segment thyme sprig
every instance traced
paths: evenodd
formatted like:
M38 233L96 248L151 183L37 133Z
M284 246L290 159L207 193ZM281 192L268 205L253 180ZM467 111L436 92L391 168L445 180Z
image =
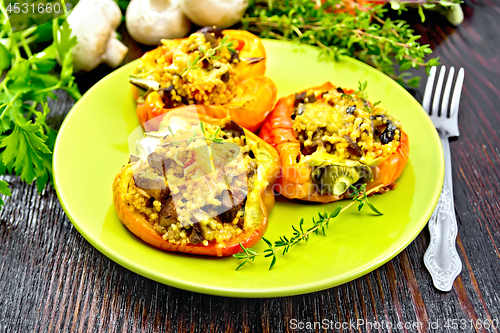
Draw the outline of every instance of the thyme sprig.
M359 81L358 82L358 90L352 93L348 93L344 92L342 93L341 98L348 98L353 99L357 97L361 98L364 102L365 106L364 109L368 112L373 112L373 108L381 103L381 101L378 101L372 104L368 101L368 96L366 91L368 84L367 80L363 82Z
M224 141L220 138L217 138L218 135L220 131L220 127L211 135L207 137L207 135L205 131L203 123L200 120L200 126L203 133L205 137L205 139L210 141L218 143L222 143Z
M186 139L182 139L174 140L175 134L171 127L167 126L168 131L171 135L171 141L164 145L170 145L179 146L183 142L187 142L188 145L194 141L200 139L205 139L205 140L217 143L222 143L223 139L217 137L220 131L220 127L211 135L207 135L206 131L205 131L203 123L200 120L200 127L204 136L197 136L196 130L193 130L193 136ZM147 133L147 135L166 138L167 137L163 134Z
M341 0L327 0L323 3L319 1L303 0L292 1L284 0L253 0L242 21L243 28L251 31L264 38L271 38L313 45L321 47L320 59L328 59L339 60L342 55L351 56L371 65L392 77L402 85L418 86L420 77L413 77L408 73L396 74L396 69L403 72L412 68L425 67L426 69L439 64L438 58L433 58L426 61L425 57L432 52L429 45L422 45L418 43L419 38L404 20L393 20L383 16L389 10L380 5L361 9L356 6L353 10L346 7L346 3Z
M229 41L228 36L224 36L219 44L214 48L210 48L206 51L201 45L198 49L199 53L195 57L193 60L188 62L188 66L185 70L181 77L183 77L191 70L200 68L199 64L203 62L203 61L207 59L211 59L216 60L221 57L216 56L216 52L221 49L225 47L231 52L235 52L234 48L235 41ZM200 54L204 55L200 59Z
M173 130L169 124L167 127L168 131L171 135L171 141L160 146L165 146L172 145L175 147L179 147L183 141L188 145L194 141L200 139L205 139L206 141L210 141L218 144L223 142L223 139L217 137L220 131L219 127L212 135L208 136L205 131L203 123L200 120L200 127L203 133L203 137L197 136L196 130L193 130L193 135L186 139L182 139L174 140L175 134ZM167 136L163 134L151 133L146 134L155 137L161 137L165 140ZM177 159L179 151L177 149L174 157L174 161L182 166L183 164Z
M369 202L368 195L379 190L384 185L380 185L370 190L366 191L366 184L363 184L359 189L355 187L351 186L352 192L352 201L344 207L340 206L335 209L329 214L326 212L318 212L318 218L312 217L312 225L308 228L304 228L304 218L300 220L298 227L292 225L293 232L291 237L281 236L273 243L264 237L262 238L268 247L267 249L260 253L251 248L246 248L240 241L239 245L244 251L233 255L238 260L242 260L235 270L239 270L242 266L260 256L264 256L264 258L271 258L270 269L276 264L278 251L282 253L282 255L286 255L293 246L303 241L307 242L312 233L326 235L325 229L329 227L329 222L356 203L358 203L357 209L360 211L367 205L376 215L384 215Z

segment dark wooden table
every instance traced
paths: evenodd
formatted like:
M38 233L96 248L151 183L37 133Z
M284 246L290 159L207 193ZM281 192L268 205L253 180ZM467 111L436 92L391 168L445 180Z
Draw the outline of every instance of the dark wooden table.
M414 27L432 47L445 65L465 68L466 75L459 121L461 137L451 143L455 204L459 228L457 248L464 265L462 273L456 280L450 293L436 291L421 259L430 241L428 231L424 230L402 253L376 271L344 285L319 292L299 296L267 299L240 299L209 296L181 290L157 283L134 273L114 263L91 246L73 227L60 205L54 189L49 187L39 196L35 186L22 183L15 175L4 178L12 184L13 196L6 199L6 207L1 211L0 238L0 332L98 332L185 332L247 332L252 331L277 332L288 331L317 322L343 328L341 332L500 332L500 318L500 110L500 3L489 1L465 1L465 22L456 29L434 14L423 24L414 19ZM51 103L51 108L58 111L53 121L57 123L73 104L72 99L63 96ZM78 79L83 91L104 74L99 72ZM421 102L424 84L412 94ZM299 330L309 332L324 330L316 324L316 328ZM139 51L133 51L128 58L137 58Z

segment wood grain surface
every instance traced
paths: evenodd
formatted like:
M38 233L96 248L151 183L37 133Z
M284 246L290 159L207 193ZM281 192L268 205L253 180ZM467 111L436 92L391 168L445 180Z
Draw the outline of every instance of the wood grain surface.
M5 198L6 204L0 216L0 332L287 332L291 331L316 332L329 331L352 332L500 332L500 136L500 3L491 1L467 1L463 6L466 15L465 22L456 29L437 15L429 15L425 23L417 22L416 13L406 14L426 43L430 43L444 65L465 68L466 75L459 121L461 137L451 142L455 204L459 227L457 249L464 264L462 273L455 282L451 292L443 293L436 290L421 260L430 240L426 229L398 256L372 273L341 286L315 293L291 297L264 299L241 299L210 296L181 290L157 283L129 271L110 260L95 249L76 231L65 214L51 186L38 196L35 185L22 184L16 176L3 177L11 184L13 196ZM49 104L54 113L51 120L57 127L74 102L60 93L60 99ZM77 79L83 91L110 70L104 69ZM425 78L420 88L411 92L421 102ZM128 59L139 57L140 51L133 49Z

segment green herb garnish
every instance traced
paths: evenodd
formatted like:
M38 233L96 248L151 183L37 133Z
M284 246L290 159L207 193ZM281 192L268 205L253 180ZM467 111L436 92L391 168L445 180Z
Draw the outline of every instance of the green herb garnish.
M29 183L36 182L39 193L51 179L52 169L52 153L57 132L46 124L46 117L50 111L47 105L48 98L57 99L53 91L59 89L63 89L76 100L81 97L73 78L72 49L76 44L76 38L70 36L71 30L66 20L59 26L60 19L54 19L52 23L52 33L53 43L40 52L33 53L28 44L37 39L40 26L17 32L12 31L3 1L0 1L0 20L2 24L0 30L0 96L0 174L15 172L16 175L20 175L22 181ZM10 195L6 182L0 181L0 193ZM53 73L57 63L56 58L60 61L61 67L58 75Z
M217 129L216 132L209 136L206 134L203 123L200 120L200 127L204 137L200 137L196 136L196 131L193 131L193 136L187 139L177 140L173 140L175 136L173 131L170 126L167 127L172 136L172 142L171 140L169 144L175 145L177 146L181 144L179 143L186 141L188 145L194 141L199 139L203 139L217 143L222 143L223 139L217 137L220 131L220 128Z
M185 70L181 77L183 77L191 70L200 68L198 65L202 62L207 59L211 59L216 60L220 58L220 57L215 56L216 52L221 49L225 47L230 51L234 52L234 48L233 48L235 41L229 41L228 36L224 36L219 44L214 48L210 48L205 51L203 47L200 46L198 49L200 53L204 55L200 59L200 55L198 53L193 60L188 62L188 66Z
M353 99L356 97L363 99L364 105L363 109L367 112L373 112L373 108L381 103L381 101L376 102L371 105L369 101L368 100L368 96L366 91L367 87L367 81L363 82L359 81L358 84L358 90L352 93L342 93L341 98L348 98Z
M318 219L312 217L312 225L308 228L304 228L304 218L300 220L298 227L292 225L293 233L291 237L281 236L274 244L265 238L262 238L268 247L267 249L260 253L251 248L245 248L240 241L240 246L243 250L243 252L235 254L232 256L243 261L236 269L236 271L249 261L253 261L260 256L267 258L272 257L269 269L274 266L277 260L276 254L280 252L285 256L293 246L303 241L308 241L312 233L318 234L320 232L326 236L325 229L329 227L329 222L357 202L358 204L358 211L361 211L366 204L372 211L378 215L383 214L368 201L368 194L375 192L383 186L381 185L376 187L366 192L366 184L364 184L358 189L351 186L353 190L352 201L345 207L339 206L334 211L329 214L326 212L318 212Z
M353 13L349 13L342 0L327 0L323 3L319 1L303 0L292 1L284 0L253 0L250 5L245 16L242 20L243 28L253 32L264 38L271 38L290 41L318 46L321 48L320 59L328 59L339 60L341 55L351 56L371 65L393 78L402 85L418 86L420 77L410 77L409 73L396 74L396 70L405 71L413 67L425 67L426 69L439 64L438 58L433 58L426 61L424 57L432 52L429 45L422 45L417 42L419 38L404 20L392 20L383 16L389 10L382 5L362 9L355 8ZM348 12L340 12L334 8L345 8ZM400 10L404 9L401 4Z

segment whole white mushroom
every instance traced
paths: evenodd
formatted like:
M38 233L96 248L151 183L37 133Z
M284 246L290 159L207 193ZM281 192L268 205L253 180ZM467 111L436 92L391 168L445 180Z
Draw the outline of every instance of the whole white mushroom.
M241 20L248 6L248 0L182 0L182 9L189 19L194 23L200 26L216 26L219 28L223 29L233 25Z
M89 71L93 69L103 62L114 68L118 66L123 60L128 50L126 46L118 40L115 30L119 26L122 17L120 9L116 3L112 0L80 0L68 17L67 20L72 30L72 35L77 37L77 44L73 50L73 64L75 72Z
M161 39L168 39L181 38L187 35L190 29L191 23L182 11L179 0L132 0L127 8L126 15L126 26L129 33L134 40L140 43L148 45L157 45L161 43Z

